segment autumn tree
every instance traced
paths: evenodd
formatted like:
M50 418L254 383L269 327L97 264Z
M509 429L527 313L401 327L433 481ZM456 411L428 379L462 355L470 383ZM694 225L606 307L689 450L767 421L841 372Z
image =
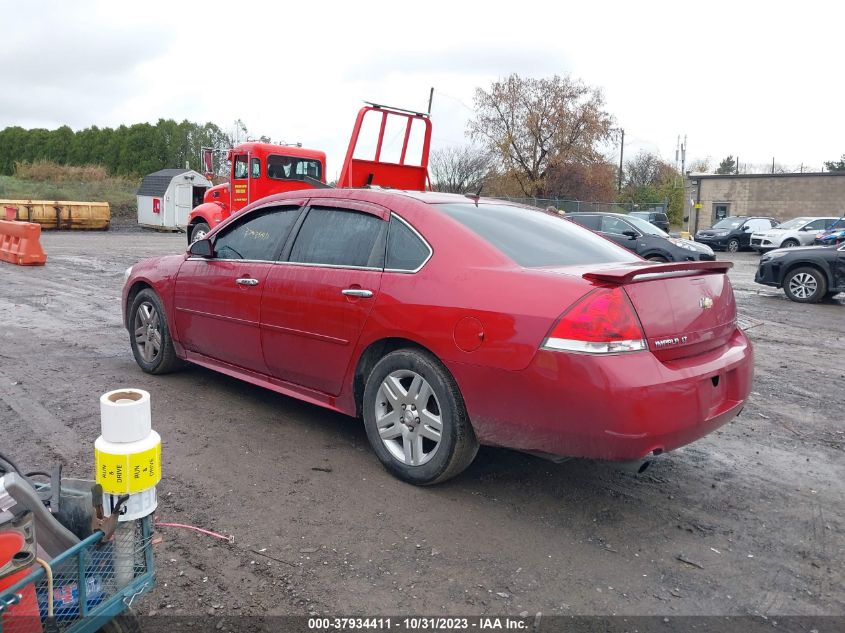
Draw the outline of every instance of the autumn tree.
M434 190L451 193L459 193L478 192L482 187L490 172L492 163L490 155L486 150L470 145L459 147L448 147L436 150L431 153L429 161L429 172Z
M736 161L732 155L728 155L726 158L721 161L715 172L717 174L727 175L728 174L733 174L737 171L737 166Z
M475 116L470 120L468 130L472 138L485 144L495 158L501 171L514 175L524 196L542 196L546 193L547 176L551 166L565 164L591 164L604 162L599 145L609 137L613 117L604 110L604 99L601 91L568 76L537 79L512 74L504 80L493 83L489 90L477 89L475 96Z
M547 197L573 200L590 201L609 201L614 200L617 194L617 177L616 166L609 163L582 164L570 162L566 163L554 163L548 170L545 189Z
M638 204L649 204L666 201L668 205L667 212L672 222L679 223L683 212L683 180L680 173L670 164L662 160L658 155L648 152L641 151L634 157L625 162L623 169L623 176L624 188L620 197L621 201L630 202Z

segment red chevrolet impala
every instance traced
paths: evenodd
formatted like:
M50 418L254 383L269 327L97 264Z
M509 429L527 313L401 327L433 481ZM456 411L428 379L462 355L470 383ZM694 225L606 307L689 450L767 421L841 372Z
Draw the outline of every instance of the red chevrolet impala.
M623 461L641 460L695 441L738 415L749 393L753 374L752 346L737 325L734 297L725 272L730 264L719 262L652 264L560 216L498 201L435 193L335 189L285 193L258 201L221 224L184 254L144 260L129 269L123 293L124 316L136 362L146 373L166 373L188 361L345 414L362 417L372 448L390 473L415 484L434 484L460 473L473 459L480 444L498 445L541 454Z

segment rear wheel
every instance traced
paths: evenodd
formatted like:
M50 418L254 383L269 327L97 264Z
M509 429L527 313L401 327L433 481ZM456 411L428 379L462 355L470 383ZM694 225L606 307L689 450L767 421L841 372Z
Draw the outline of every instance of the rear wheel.
M191 243L204 238L210 231L210 226L204 222L200 222L192 226L191 233Z
M782 242L781 247L782 248L790 248L799 246L800 244L797 240L793 239L787 239Z
M182 367L185 362L177 357L169 330L165 313L158 295L149 287L138 293L131 305L129 315L131 349L137 363L144 372L152 374L162 374L174 371Z
M362 405L365 428L372 448L386 469L398 478L415 485L428 485L442 482L462 472L473 461L478 449L478 443L468 418L462 397L454 380L437 359L424 352L411 349L393 351L376 364L367 380Z
M783 284L783 288L786 295L792 301L803 303L815 303L821 300L827 294L827 285L826 280L823 274L815 268L805 267L800 267L789 272L784 279Z
M726 248L728 252L734 253L740 251L740 245L739 240L735 238L731 238L727 243Z

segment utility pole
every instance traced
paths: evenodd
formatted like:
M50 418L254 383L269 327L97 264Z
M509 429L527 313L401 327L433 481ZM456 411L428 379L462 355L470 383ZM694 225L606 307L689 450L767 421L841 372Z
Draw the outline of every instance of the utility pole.
M624 145L624 139L625 133L624 129L620 128L621 135L620 148L620 157L618 177L618 193L621 193L622 181L623 167Z

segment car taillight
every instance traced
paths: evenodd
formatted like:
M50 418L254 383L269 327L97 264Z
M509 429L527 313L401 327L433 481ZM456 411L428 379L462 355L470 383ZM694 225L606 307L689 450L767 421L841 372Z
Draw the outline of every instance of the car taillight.
M597 289L585 296L564 314L552 329L542 345L543 349L555 351L566 351L595 354L632 352L648 349L644 333L636 313L628 297L620 287Z

